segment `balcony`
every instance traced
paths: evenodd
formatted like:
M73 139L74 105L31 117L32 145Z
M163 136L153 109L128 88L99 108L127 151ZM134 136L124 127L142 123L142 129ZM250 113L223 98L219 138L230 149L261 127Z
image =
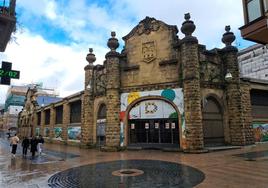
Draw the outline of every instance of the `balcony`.
M243 38L251 41L263 44L268 44L268 0L243 0L244 19L245 25L239 28L241 30L241 34Z
M16 21L15 8L16 0L10 0L8 5L5 4L7 4L5 0L4 1L0 1L0 52L4 52L7 44L10 39L10 37L12 33L15 29L16 25Z

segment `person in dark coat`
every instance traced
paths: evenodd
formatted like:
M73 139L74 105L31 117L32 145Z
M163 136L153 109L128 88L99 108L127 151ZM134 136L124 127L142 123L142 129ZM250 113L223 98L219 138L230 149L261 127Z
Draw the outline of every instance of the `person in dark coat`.
M27 155L27 151L29 147L30 143L30 139L29 141L28 137L24 137L22 143L23 153L23 157L26 157Z
M32 137L31 142L31 148L32 158L36 157L35 156L35 152L37 151L38 140L34 137Z

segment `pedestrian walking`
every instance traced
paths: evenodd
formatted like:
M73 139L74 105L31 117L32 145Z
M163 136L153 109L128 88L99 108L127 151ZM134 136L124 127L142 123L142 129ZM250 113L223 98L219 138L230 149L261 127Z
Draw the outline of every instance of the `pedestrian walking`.
M24 137L22 143L23 153L23 157L26 157L27 155L27 151L29 147L30 143L30 139L29 141L28 137Z
M32 137L30 144L31 144L31 147L32 159L35 157L35 153L37 150L38 141L36 137Z
M44 140L42 136L43 135L39 135L38 142L38 147L37 145L39 155L41 156L43 148Z
M15 156L17 149L17 145L19 141L19 139L16 134L14 136L10 138L10 144L12 148L11 152L13 157L15 157Z

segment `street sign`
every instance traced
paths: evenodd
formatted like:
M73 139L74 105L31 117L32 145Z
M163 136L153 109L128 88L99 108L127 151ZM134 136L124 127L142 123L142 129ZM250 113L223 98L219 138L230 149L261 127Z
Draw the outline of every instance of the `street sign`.
M20 71L12 70L12 63L8 62L4 62L3 60L2 65L2 67L0 69L0 76L1 80L0 84L6 85L10 85L10 80L13 79L19 79L20 75Z

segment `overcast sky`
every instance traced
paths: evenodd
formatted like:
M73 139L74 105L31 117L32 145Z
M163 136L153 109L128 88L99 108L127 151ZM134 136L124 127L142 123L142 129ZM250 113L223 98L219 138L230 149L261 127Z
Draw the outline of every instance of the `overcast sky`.
M184 14L190 12L191 18L196 23L196 30L193 35L198 37L199 43L206 45L208 50L215 47L222 48L221 38L224 31L225 25L230 25L237 38L234 45L241 49L253 44L242 39L238 28L244 24L243 19L242 0L136 0L17 0L17 8L18 25L17 31L12 40L8 45L5 52L0 54L0 60L12 62L12 69L20 71L20 80L12 80L11 84L16 85L31 83L42 82L45 88L56 88L62 98L83 89L84 77L84 68L87 64L85 59L89 47L92 47L97 58L95 64L102 64L105 54L109 51L106 44L110 36L110 31L116 31L117 37L120 41L121 49L124 44L121 38L129 33L133 27L137 25L139 21L148 16L161 20L170 25L176 25L180 29L181 25L184 20ZM6 93L8 86L0 85L0 103L4 103ZM179 32L179 38L183 38L183 34Z

